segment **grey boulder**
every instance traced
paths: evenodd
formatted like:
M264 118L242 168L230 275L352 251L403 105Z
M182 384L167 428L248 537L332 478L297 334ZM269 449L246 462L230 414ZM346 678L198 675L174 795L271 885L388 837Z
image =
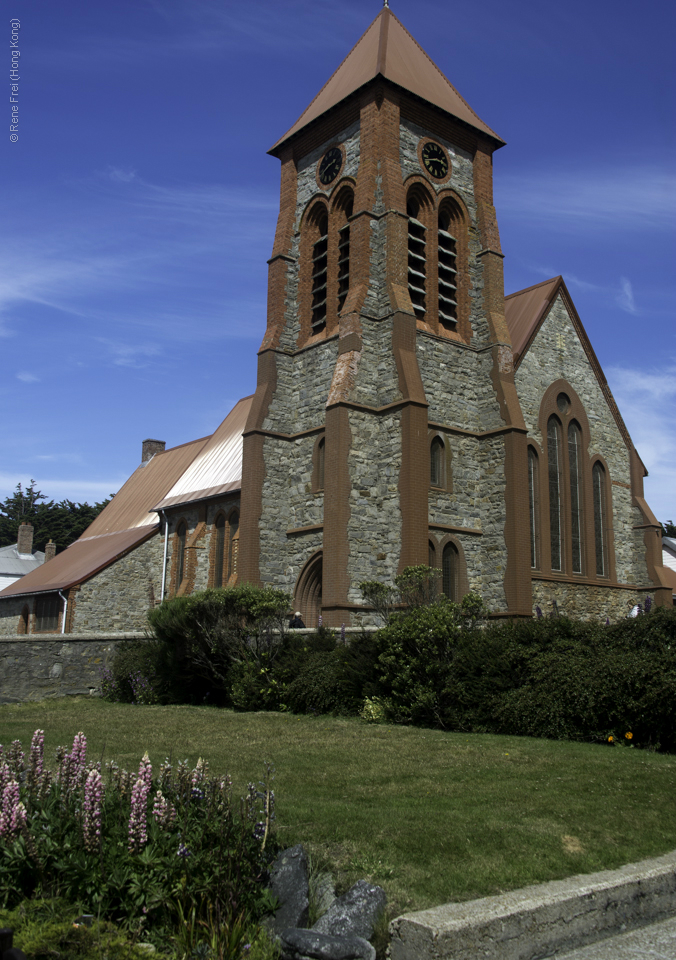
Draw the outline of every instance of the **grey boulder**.
M270 871L271 879L270 888L280 903L274 917L266 918L265 925L274 935L286 929L304 926L308 922L309 900L308 875L307 859L302 845L299 844L280 853Z
M375 960L376 951L368 941L358 936L334 936L317 932L313 930L297 929L286 929L281 934L281 947L283 960Z
M337 937L357 937L368 941L372 936L375 924L386 905L386 893L381 887L370 884L365 880L360 880L343 895L332 902L326 912L313 926L312 931Z

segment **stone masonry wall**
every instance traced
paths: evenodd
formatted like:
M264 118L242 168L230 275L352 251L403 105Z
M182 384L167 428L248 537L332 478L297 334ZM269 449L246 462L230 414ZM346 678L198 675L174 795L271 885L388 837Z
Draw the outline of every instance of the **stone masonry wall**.
M633 531L633 526L642 522L640 512L631 503L629 456L626 445L575 330L563 300L559 295L515 374L515 382L529 436L535 439L544 453L546 446L539 427L539 417L542 398L550 383L563 378L574 388L584 406L589 423L591 442L587 452L590 457L597 454L604 457L610 472L610 480L627 486L612 485L613 519L616 573L619 582L650 585L644 558L643 531Z
M462 429L481 432L504 426L490 375L493 363L491 351L477 351L460 345L455 342L418 332L416 347L418 362L429 407L428 416L430 421Z
M378 321L363 320L363 343L359 365L360 375L351 394L350 399L356 402L371 406L379 407L395 402L401 398L398 382L398 375L392 345L392 319Z
M0 598L0 636L9 637L17 636L19 620L22 611L25 604L28 603L31 612L33 608L34 597L10 597L6 598Z
M86 695L97 694L100 689L101 670L108 665L120 644L141 638L142 634L111 634L72 638L68 635L56 637L50 636L36 636L18 637L13 640L0 639L0 703L13 703L72 695Z
M348 524L348 538L350 546L348 569L350 584L348 599L355 603L363 602L358 584L364 580L378 579L384 582L392 582L397 574L401 547L401 526L402 522L398 488L401 465L401 416L398 412L377 416L350 409L349 416L352 445L349 456L349 466L352 483L350 495L350 518Z
M337 356L338 345L335 339L317 345L294 356L277 354L277 388L263 425L264 429L286 433L297 433L323 425L325 417L324 403L329 391Z
M645 601L646 593L625 589L620 589L594 585L546 582L533 579L533 610L535 614L538 606L545 616L553 612L553 602L556 601L559 612L576 619L605 622L607 617L612 622L625 618L635 604Z
M287 531L295 528L323 524L323 492L311 493L311 486L315 435L290 442L268 437L265 442L266 474L263 486L263 508L260 529L260 568L262 581L292 593L300 570L312 553L322 547L322 530L302 535L287 536Z

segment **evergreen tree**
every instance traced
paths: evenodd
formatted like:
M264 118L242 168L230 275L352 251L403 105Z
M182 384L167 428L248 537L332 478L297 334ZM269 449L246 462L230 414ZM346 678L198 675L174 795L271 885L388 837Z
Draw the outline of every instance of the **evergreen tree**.
M59 502L48 501L46 495L37 489L35 481L32 480L25 490L19 482L13 494L0 503L0 547L17 544L19 524L26 522L31 523L34 528L33 549L43 551L50 538L56 545L58 553L77 540L114 496L92 505L88 503L78 503L65 499Z

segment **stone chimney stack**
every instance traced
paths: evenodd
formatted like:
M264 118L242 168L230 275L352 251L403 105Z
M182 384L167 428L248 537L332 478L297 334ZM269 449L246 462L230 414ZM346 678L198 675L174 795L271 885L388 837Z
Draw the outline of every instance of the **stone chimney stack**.
M155 455L164 451L166 447L166 442L152 439L147 439L142 442L142 464L149 462Z
M54 557L56 553L56 545L50 538L50 540L45 547L45 558L44 562L46 563Z
M32 554L34 527L29 523L22 523L19 528L17 543L17 550L19 554L29 555Z

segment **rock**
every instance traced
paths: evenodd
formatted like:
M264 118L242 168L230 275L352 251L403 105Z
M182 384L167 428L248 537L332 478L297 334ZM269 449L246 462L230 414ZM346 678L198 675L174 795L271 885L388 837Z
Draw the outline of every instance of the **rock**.
M370 884L364 880L360 880L343 895L334 901L323 916L315 923L312 929L319 933L342 937L354 936L368 940L372 936L375 922L386 906L386 894L381 887Z
M335 889L332 875L327 872L322 872L315 877L312 885L313 889L312 893L316 914L320 916L325 913L336 899Z
M369 942L359 936L335 936L319 933L313 930L295 929L286 929L281 934L282 960L375 960L376 952Z
M281 904L274 916L266 919L265 925L272 934L279 934L283 930L302 926L308 922L309 898L307 859L301 843L280 853L272 867L270 888Z

